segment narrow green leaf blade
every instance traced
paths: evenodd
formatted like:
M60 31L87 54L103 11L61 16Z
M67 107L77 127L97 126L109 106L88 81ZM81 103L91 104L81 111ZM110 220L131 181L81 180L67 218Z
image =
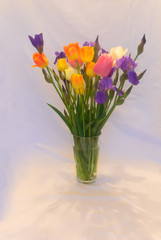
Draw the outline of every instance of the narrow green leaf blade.
M146 68L145 70L138 75L138 80L140 80L143 76L147 70Z
M67 120L63 114L56 108L53 106L49 104L47 105L50 106L61 118L65 123L70 130L71 131L72 131L70 122L68 121Z

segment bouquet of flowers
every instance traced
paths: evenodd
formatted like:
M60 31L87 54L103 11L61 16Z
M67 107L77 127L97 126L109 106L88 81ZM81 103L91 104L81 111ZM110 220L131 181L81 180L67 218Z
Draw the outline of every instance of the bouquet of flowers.
M131 54L127 55L127 49L125 50L120 46L111 48L108 52L99 45L98 36L94 42L85 42L81 48L77 42L63 47L64 51L55 52L56 57L54 63L57 67L57 69L49 68L49 62L43 51L43 47L44 43L42 33L29 38L32 44L37 50L39 52L33 53L33 61L37 64L31 67L40 67L46 81L54 86L57 93L61 99L64 105L64 112L59 111L55 106L48 104L61 118L70 130L74 138L74 153L76 162L78 179L79 177L83 181L89 181L94 180L95 176L98 153L98 137L101 133L102 129L117 105L122 105L132 90L133 86L138 85L146 70L145 70L138 75L135 70L138 64L136 60L141 53L142 55L146 41L145 34L137 48L137 52L134 60L131 56Z

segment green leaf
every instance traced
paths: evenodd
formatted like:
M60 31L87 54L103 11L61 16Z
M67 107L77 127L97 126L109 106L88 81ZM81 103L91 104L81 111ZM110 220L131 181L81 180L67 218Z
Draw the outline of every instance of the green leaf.
M122 105L124 103L124 99L122 98L118 98L116 105Z
M54 77L57 82L59 81L59 78L53 69L52 68L52 72Z
M110 89L108 97L109 100L112 100L114 96L115 93L113 89Z
M100 118L104 111L104 104L100 104L100 106L98 114L98 118Z
M123 94L124 99L129 95L133 87L133 85L131 85L128 89L124 94L124 96Z
M53 106L49 104L47 105L50 106L61 118L65 123L72 133L71 123L70 125L70 123L66 118L58 109Z
M74 111L74 107L72 106L70 106L70 112L72 124L71 129L72 129L72 133L75 135L78 135L77 127L76 122L76 118L77 120L76 115Z
M115 87L118 81L119 73L118 69L117 68L116 73L113 85L115 85Z
M98 35L95 41L94 50L94 55L93 62L95 62L96 64L98 56L99 48Z
M128 76L126 72L124 72L120 77L120 83L124 83L126 79L127 81L128 77Z
M143 72L138 75L138 80L140 80L143 76L147 70L146 68Z
M90 127L91 127L94 122L94 121L89 122L91 123L86 124L85 129L86 127L86 132L89 128Z
M97 131L100 127L106 118L106 115L105 117L100 119L101 120L97 120L95 125L92 129L92 135L95 136L97 132L98 132L98 136L100 133L100 132L101 131Z
M42 69L42 72L46 81L46 82L51 83L52 83L52 80L50 76L46 73L45 69Z
M80 122L78 117L76 116L75 120L76 118L76 123L79 135L79 136L83 136L83 129Z
M106 114L104 111L103 114L98 118L94 121L93 120L92 127L92 133L94 136L96 132L99 127L105 119L106 118Z

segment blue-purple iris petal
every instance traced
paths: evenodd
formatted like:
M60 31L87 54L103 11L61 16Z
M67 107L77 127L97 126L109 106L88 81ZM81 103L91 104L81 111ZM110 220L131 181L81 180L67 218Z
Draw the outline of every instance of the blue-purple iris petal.
M124 57L124 56L120 59L116 60L117 67L122 69L124 71L129 71L133 70L137 67L137 63L131 58L128 56Z
M56 51L55 53L56 57L54 63L55 65L57 63L58 59L63 58L65 58L66 57L65 52L60 52Z
M56 56L59 56L60 53L57 51L55 53Z
M136 85L140 82L139 81L137 75L134 71L128 71L128 79L131 84Z
M89 46L94 47L95 43L96 42L86 42L88 41L84 42L83 46ZM99 44L98 42L98 48L101 49L100 45ZM104 49L104 51L105 51L105 50Z
M34 38L31 36L29 36L29 38L33 46L37 49L39 53L42 53L43 51L43 47L44 43L43 39L43 35L41 32L40 34L36 34Z
M113 73L117 70L117 67L113 67L111 71L108 76L108 77L112 77Z
M101 48L102 54L107 53L108 53L105 49Z
M105 77L101 79L98 84L98 88L101 90L107 90L112 88L113 84L113 83L112 79L108 77Z
M105 92L103 91L98 91L96 94L95 98L95 102L99 104L104 104L107 100L107 96Z
M90 46L90 43L86 41L85 41L83 45L84 46Z

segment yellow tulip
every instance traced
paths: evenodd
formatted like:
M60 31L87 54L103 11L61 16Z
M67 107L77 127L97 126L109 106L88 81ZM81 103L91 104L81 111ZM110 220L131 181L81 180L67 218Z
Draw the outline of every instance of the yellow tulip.
M129 49L124 50L123 47L119 46L118 47L112 48L111 49L109 54L111 55L113 60L116 60L121 58L126 55L126 54L128 50Z
M81 53L80 52L81 59L82 61L87 63L92 61L94 57L94 48L89 46L84 46L83 48L82 46Z
M86 68L86 72L87 76L92 77L94 77L96 75L94 71L94 69L95 63L93 62L91 62L87 64Z
M77 94L84 94L84 81L83 76L77 73L73 73L75 74L72 74L71 78L71 82L73 87L75 90Z
M67 63L65 58L61 58L59 59L58 59L57 63L57 67L59 71L65 71L68 67Z
M65 75L67 80L70 81L71 79L72 74L76 73L75 69L71 67L68 67L65 71Z

